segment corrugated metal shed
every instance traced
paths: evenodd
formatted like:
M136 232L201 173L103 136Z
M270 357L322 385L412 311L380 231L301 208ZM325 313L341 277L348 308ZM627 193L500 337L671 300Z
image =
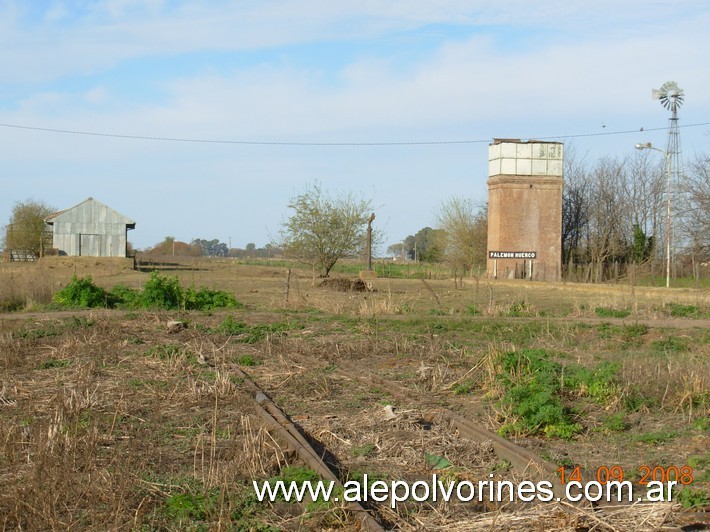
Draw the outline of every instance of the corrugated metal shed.
M79 256L112 257L126 257L127 243L127 230L135 228L135 222L91 197L75 206L46 217L45 222L52 227L53 237L53 247L57 249L60 255Z

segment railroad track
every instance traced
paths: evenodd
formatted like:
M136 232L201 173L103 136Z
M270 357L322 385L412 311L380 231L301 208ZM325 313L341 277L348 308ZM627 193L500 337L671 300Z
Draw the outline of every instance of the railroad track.
M459 436L481 444L491 444L498 459L508 462L520 475L540 477L550 481L553 487L554 496L561 500L565 497L564 488L557 476L557 465L542 459L534 453L486 429L451 410L437 405L431 405L432 401L420 396L415 401L429 407L441 415L443 419L448 420ZM281 409L271 400L266 391L259 387L246 372L236 365L228 364L227 368L240 378L251 394L257 412L268 427L276 432L276 437L287 450L296 452L302 462L315 471L325 480L332 481L339 486L344 486L338 477L308 441L306 432L283 413ZM370 385L376 385L402 401L411 401L417 393L397 383L378 376L372 372L358 367L342 360L333 371L345 379L358 381ZM378 531L384 530L382 524L359 503L352 502L347 505L361 530ZM293 358L313 369L318 369L319 366L296 354Z
M566 501L566 490L559 478L558 465L543 459L535 453L496 434L454 411L444 407L422 394L394 381L381 377L374 372L348 361L339 360L334 368L330 367L329 371L346 380L359 382L385 390L394 398L403 402L415 402L439 413L443 419L447 419L460 437L479 443L487 443L492 446L497 457L509 463L516 472L526 477L543 478L551 483L554 497L558 501ZM288 448L297 452L301 460L324 478L342 486L339 479L309 442L309 433L288 418L269 397L240 367L229 365L229 369L241 377L252 394L258 411L267 424L279 434L279 438ZM381 518L357 503L349 503L349 508L360 529L376 531L384 530ZM631 504L588 503L583 500L575 505L583 511L590 512L600 523L604 523L604 517L630 508ZM301 355L291 354L287 358L310 370L322 369L323 365ZM683 517L683 521L703 529L709 520L706 514L689 513Z
M291 450L297 453L302 462L315 471L325 480L334 482L336 486L343 488L342 483L306 439L299 429L278 407L251 379L240 367L235 367L230 370L240 377L245 385L253 395L256 411L267 425L277 433L277 438ZM385 530L376 519L370 515L359 502L347 502L349 509L358 523L360 529L370 532L381 532Z

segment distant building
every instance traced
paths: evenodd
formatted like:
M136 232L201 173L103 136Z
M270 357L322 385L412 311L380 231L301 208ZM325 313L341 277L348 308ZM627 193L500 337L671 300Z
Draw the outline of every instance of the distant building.
M559 281L561 274L561 246L563 167L563 145L557 142L523 141L516 139L495 139L489 147L488 242L487 273L489 277L505 279L510 278L520 278Z
M100 257L126 257L127 251L127 231L135 228L135 222L91 197L75 206L48 216L44 221L50 226L53 236L53 246L57 251L59 255Z

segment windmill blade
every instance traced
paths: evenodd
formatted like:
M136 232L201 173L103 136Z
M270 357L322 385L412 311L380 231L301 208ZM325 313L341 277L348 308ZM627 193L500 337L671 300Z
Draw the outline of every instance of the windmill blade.
M652 89L652 99L655 100L659 100L661 97L661 90L657 89Z

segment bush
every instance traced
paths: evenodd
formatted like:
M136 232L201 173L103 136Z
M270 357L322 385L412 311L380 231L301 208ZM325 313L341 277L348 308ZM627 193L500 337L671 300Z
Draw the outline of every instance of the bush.
M113 308L118 307L133 309L140 307L141 292L120 284L113 287L108 294L108 298L109 306Z
M115 286L108 292L94 285L90 276L84 279L78 279L74 276L71 283L65 288L54 294L54 301L66 306L83 307L103 307L114 308L118 307L131 309L144 308L161 308L169 310L183 308L187 310L210 310L216 308L243 308L243 304L239 302L229 292L202 288L198 289L190 288L183 290L177 277L161 277L157 272L153 272L142 290L136 290L120 284Z
M74 274L70 283L65 287L54 294L53 300L61 305L73 307L104 307L108 306L108 295L106 291L93 283L91 276L80 279Z
M192 288L188 288L185 292L184 306L186 310L210 310L216 308L243 308L244 305L235 300L234 296L224 291L214 290L203 288L196 290Z
M512 409L512 413L517 420L503 427L501 432L536 434L543 433L550 437L570 438L582 428L579 424L573 423L570 415L564 406L560 395L562 368L560 364L549 360L549 354L542 350L525 349L522 353L510 352L504 355L501 360L503 372L500 376L506 390L502 399L503 404Z
M501 401L511 415L511 421L502 427L501 432L505 434L544 434L549 437L557 437L569 439L582 430L582 426L575 422L571 411L562 400L573 392L577 397L586 398L596 403L605 405L621 403L625 396L618 380L619 363L604 362L591 369L575 364L564 365L552 360L546 351L538 349L527 349L520 352L508 352L499 359L501 370L499 377L504 389Z
M140 303L140 307L152 308L175 309L180 308L183 297L183 292L177 277L162 277L156 272L152 272L150 278L146 283L141 294Z

